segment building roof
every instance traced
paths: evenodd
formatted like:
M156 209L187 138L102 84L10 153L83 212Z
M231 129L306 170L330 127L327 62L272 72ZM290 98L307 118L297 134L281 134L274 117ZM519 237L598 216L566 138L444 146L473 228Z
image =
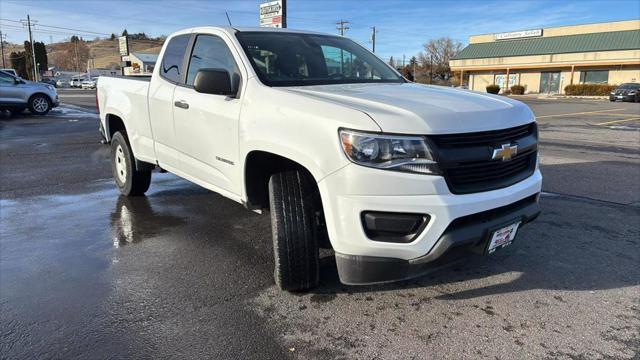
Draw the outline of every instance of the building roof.
M138 52L134 52L131 54L140 60L144 63L156 63L157 60L159 55L158 54L144 53Z
M640 30L629 30L625 31L619 31L583 34L526 39L506 40L471 44L466 47L453 58L453 60L505 57L567 53L630 50L640 49Z

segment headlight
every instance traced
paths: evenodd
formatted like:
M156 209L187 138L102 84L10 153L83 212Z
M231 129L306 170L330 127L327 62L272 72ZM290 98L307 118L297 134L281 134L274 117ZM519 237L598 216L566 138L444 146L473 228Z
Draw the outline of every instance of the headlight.
M406 136L366 133L349 130L340 130L339 134L342 146L347 157L353 162L360 165L369 167L423 174L441 174L439 169L424 138L417 136Z
M632 91L628 92L628 95L635 95L636 93L636 91Z

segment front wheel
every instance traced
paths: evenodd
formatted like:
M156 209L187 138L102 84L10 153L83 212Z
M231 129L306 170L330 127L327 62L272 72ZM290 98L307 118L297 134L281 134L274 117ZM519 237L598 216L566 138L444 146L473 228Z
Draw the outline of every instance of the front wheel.
M118 188L121 193L126 196L137 196L142 195L149 189L151 178L151 170L144 170L140 171L135 168L135 160L127 140L122 133L116 131L111 140L111 152L112 172Z
M315 211L314 196L315 184L311 176L299 170L289 170L272 175L269 182L269 190L271 221L275 263L274 275L276 284L283 290L292 291L299 291L316 287L319 281L318 229L315 223Z
M51 103L49 99L46 95L36 94L30 98L28 104L30 112L35 115L46 115L51 109Z

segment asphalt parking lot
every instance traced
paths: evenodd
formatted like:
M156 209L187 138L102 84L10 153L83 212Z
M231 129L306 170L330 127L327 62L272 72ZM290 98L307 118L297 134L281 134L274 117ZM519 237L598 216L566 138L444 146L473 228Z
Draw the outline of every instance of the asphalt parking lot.
M500 358L637 359L640 355L640 168L640 104L567 99L557 100L522 97L537 114L541 133L541 165L544 177L543 212L538 220L522 229L514 245L489 257L471 259L413 281L381 286L350 287L339 284L331 253L323 254L321 286L310 293L294 294L277 291L272 280L273 266L269 217L246 211L242 206L168 174L155 173L148 196L131 199L119 197L111 178L107 147L99 143L98 122L93 91L63 90L60 94L62 105L45 117L21 116L0 118L0 358L420 358Z

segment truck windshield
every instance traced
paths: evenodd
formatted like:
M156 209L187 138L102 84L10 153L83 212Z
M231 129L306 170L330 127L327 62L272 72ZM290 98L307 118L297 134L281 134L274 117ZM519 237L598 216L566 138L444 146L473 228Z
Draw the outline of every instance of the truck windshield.
M371 53L353 41L343 37L297 33L265 32L238 32L236 35L252 65L262 82L269 86L295 86L333 84L366 83L401 83L405 80Z

